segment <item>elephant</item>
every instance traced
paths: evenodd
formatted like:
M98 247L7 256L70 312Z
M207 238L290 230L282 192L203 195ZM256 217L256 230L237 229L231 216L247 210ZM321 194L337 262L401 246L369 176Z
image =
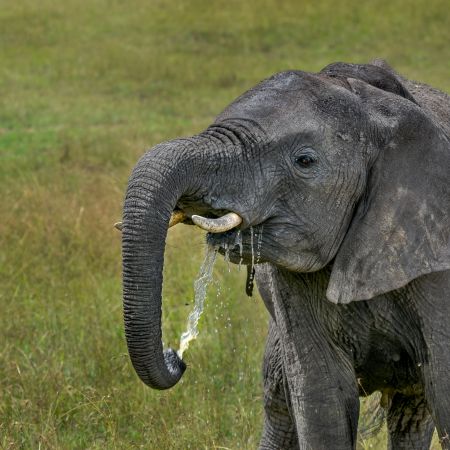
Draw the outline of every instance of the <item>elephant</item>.
M234 263L247 264L269 313L270 321L263 363L264 421L260 449L356 449L360 397L379 391L387 422L389 449L427 449L436 427L442 449L450 448L450 97L441 91L401 76L382 59L367 64L333 63L318 72L286 70L262 81L227 106L207 129L194 136L163 142L144 154L134 168L129 179L123 208L122 237L124 322L129 355L140 380L154 389L169 389L179 381L187 366L174 349L163 349L161 325L162 282L165 242L169 226L179 222L199 226L208 232L206 240ZM261 244L255 261L254 238ZM236 244L238 233L242 240L242 249Z

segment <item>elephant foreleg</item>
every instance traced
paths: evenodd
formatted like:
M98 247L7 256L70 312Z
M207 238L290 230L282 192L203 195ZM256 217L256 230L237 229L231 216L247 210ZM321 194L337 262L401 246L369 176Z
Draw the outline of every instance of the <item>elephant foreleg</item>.
M283 355L283 370L287 381L286 389L289 393L290 405L296 428L300 450L350 450L356 448L356 440L359 409L359 401L357 383L351 357L335 344L325 325L326 317L323 308L331 307L324 297L324 279L320 273L298 275L278 268L274 268L273 284L275 317Z
M427 408L426 402L423 396L406 396L400 393L395 393L388 410L387 420L388 434L388 450L425 450L430 448L431 441L434 429L434 424Z
M272 319L270 323L263 364L264 394L264 425L263 432L260 444L260 450L264 450L299 449L294 423L290 415L285 389L282 362L282 351L279 339L277 333L275 324Z

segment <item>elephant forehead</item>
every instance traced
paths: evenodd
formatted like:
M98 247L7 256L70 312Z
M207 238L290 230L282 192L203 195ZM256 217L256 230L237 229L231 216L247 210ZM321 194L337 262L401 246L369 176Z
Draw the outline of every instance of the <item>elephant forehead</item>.
M294 133L305 132L305 133L322 132L325 123L330 124L330 112L335 113L333 119L339 118L339 111L330 104L335 100L336 105L343 105L350 92L331 83L316 75L298 71L280 72L259 84L242 95L227 107L216 119L216 123L227 120L251 119L264 129L268 136L273 137ZM324 110L328 107L329 111Z

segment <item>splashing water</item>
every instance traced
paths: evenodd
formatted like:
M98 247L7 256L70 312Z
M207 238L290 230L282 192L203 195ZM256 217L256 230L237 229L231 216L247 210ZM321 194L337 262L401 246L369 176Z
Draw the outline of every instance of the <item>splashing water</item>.
M178 351L179 358L182 358L183 353L189 346L190 341L196 339L198 332L198 322L203 310L208 286L212 279L213 269L217 254L217 248L211 245L208 245L205 257L200 269L199 274L194 284L194 293L195 297L194 304L194 308L188 316L187 329L181 336L180 341L180 347Z

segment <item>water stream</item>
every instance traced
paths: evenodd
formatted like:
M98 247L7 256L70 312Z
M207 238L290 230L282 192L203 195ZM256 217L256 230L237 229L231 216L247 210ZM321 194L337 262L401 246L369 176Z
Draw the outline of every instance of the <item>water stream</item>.
M212 279L213 269L217 254L217 250L214 246L208 245L206 252L205 258L201 266L198 277L194 283L194 307L188 317L187 328L185 332L181 334L180 343L180 347L178 351L179 358L182 358L184 351L189 347L189 343L197 337L198 333L198 322L203 310L208 286Z
M197 337L198 333L198 325L199 319L203 311L207 292L208 286L212 280L214 264L218 253L218 248L208 244L205 257L194 285L194 307L188 317L186 331L181 335L180 342L180 347L178 351L179 358L182 358L184 351L189 347L189 343ZM253 227L250 227L251 253L251 275L249 282L253 286L254 268L255 264L259 263L262 241L262 227L255 237ZM243 257L243 246L242 235L239 230L236 235L235 241L233 246L239 246L240 257L239 268L240 269ZM224 258L230 271L229 263L230 259L229 255L230 249L226 244ZM254 248L254 242L256 236L256 252Z
M256 257L256 264L260 263L261 251L263 235L263 229L264 225L261 225L258 234L257 244ZM252 252L253 254L253 250L252 248Z
M239 248L240 259L239 264L239 272L241 269L241 267L243 259L243 247L242 234L240 230L236 233L235 243Z
M248 275L246 289L247 294L250 296L253 289L255 270L255 265L260 262L262 241L263 237L263 224L260 228L256 233L256 237L253 227L250 227L251 256L251 265L248 269ZM256 250L255 252L254 243L255 237L257 238L257 243ZM254 259L256 254L256 260Z

